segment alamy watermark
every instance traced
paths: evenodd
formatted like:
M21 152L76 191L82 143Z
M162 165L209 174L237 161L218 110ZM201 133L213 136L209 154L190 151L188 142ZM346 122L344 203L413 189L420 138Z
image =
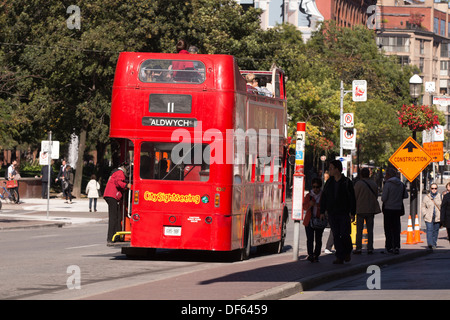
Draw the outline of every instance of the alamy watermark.
M66 21L67 28L71 30L76 29L80 30L81 28L81 11L79 6L75 5L69 5L71 6L67 7L66 14L71 14Z
M366 274L371 274L368 278L366 282L367 288L371 290L375 289L380 290L381 288L381 271L379 266L375 265L370 265L367 269Z
M67 267L66 273L71 275L67 278L66 284L68 289L70 290L77 289L81 289L81 270L79 266L77 265L71 265Z
M367 7L366 13L369 15L366 24L368 29L376 29L377 27L377 6L375 5L371 5Z

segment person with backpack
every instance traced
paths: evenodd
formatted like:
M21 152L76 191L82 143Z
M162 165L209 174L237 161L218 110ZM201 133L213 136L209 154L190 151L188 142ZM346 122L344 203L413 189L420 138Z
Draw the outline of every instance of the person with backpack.
M373 243L374 215L382 211L378 202L378 190L377 185L374 180L369 179L370 173L369 168L362 168L360 173L361 179L356 182L354 187L356 200L356 210L357 214L356 227L356 249L352 252L355 254L362 254L362 237L364 226L364 222L366 223L367 235L367 253L372 255L374 250Z
M327 181L324 187L320 203L320 214L328 213L328 219L334 238L336 260L332 264L342 264L351 260L351 254L353 247L351 237L351 221L355 220L356 206L355 194L352 182L347 177L342 174L342 163L338 160L334 160L330 162L329 171L330 177Z

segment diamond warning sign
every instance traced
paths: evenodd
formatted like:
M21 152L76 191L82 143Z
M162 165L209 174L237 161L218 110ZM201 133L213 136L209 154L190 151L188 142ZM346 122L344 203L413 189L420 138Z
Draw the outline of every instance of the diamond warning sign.
M389 161L411 182L421 173L432 160L432 157L410 136L397 150L390 158Z

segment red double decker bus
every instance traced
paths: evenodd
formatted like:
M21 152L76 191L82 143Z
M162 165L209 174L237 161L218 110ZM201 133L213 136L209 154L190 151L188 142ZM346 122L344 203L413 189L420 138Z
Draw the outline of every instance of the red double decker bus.
M124 220L124 229L131 230L130 244L121 251L130 256L153 252L159 248L222 251L235 251L242 260L248 258L251 246L262 246L275 252L281 252L285 240L288 212L285 201L286 128L287 118L283 70L240 72L233 55L201 55L149 53L126 53L119 54L112 95L110 136L119 142L122 160L132 162L132 187L128 213ZM245 73L253 73L272 85L269 96L248 89L244 77Z

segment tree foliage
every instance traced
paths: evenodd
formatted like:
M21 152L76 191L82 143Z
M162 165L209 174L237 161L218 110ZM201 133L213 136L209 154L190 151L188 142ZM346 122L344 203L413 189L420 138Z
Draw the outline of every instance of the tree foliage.
M47 136L47 130L53 130L54 138L62 142L62 151L72 131L87 133L86 144L88 150L96 148L102 150L108 143L109 113L115 66L120 51L175 52L176 40L183 38L200 49L201 53L234 55L242 69L269 69L274 63L284 69L288 77L287 86L289 112L291 119L291 135L297 121L308 121L308 144L319 157L322 148L335 152L339 144L339 86L341 79L348 89L353 79L365 79L368 83L368 102L353 103L349 94L345 98L345 111L354 112L363 161L373 160L380 164L385 163L387 154L409 133L398 125L397 112L402 105L410 103L408 81L413 72L409 66L401 67L391 58L384 56L377 48L373 31L356 26L352 29L339 27L331 22L323 23L319 31L305 45L300 31L291 25L280 25L264 31L260 27L260 10L252 8L245 10L233 0L133 0L127 1L105 0L80 0L75 4L80 7L81 29L69 29L67 22L70 16L66 9L73 3L67 0L49 0L44 4L36 0L3 1L0 5L0 110L0 148L23 148L29 145L36 145Z

